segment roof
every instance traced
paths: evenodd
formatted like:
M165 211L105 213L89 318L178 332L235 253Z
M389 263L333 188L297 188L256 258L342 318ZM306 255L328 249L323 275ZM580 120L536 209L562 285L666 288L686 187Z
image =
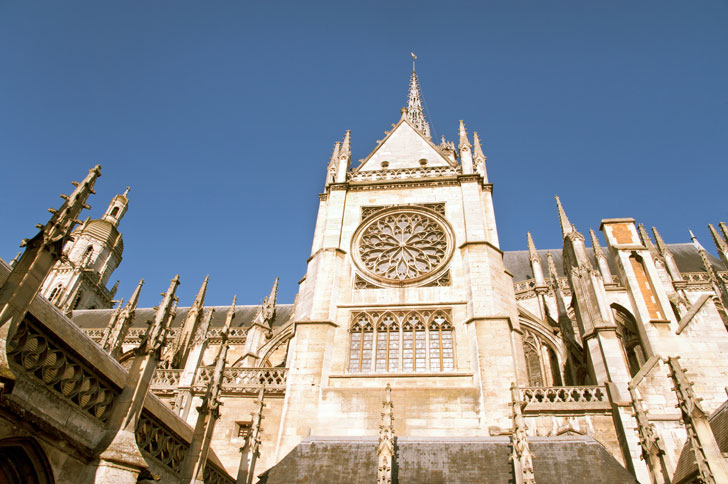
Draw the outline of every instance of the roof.
M683 446L672 481L674 484L678 484L695 482L692 478L696 476L698 470L691 443L689 441ZM724 455L728 450L728 401L722 404L710 417L709 422L719 448Z
M114 309L96 309L92 310L74 310L72 319L79 327L89 329L105 328L108 324ZM261 306L256 304L246 306L236 306L235 315L231 327L245 327L251 324ZM152 308L138 308L135 312L135 317L131 327L145 327L147 321L153 320L156 310ZM273 327L281 326L289 320L293 304L277 304L276 309L276 315L273 323ZM225 322L230 306L206 306L206 309L213 308L215 309L211 323L211 327L223 327ZM179 307L170 327L178 327L183 324L190 307Z
M74 235L86 234L94 238L103 242L115 242L118 237L119 250L123 252L123 239L119 238L119 233L117 228L112 223L99 219L93 219L95 220L90 220L86 223L78 225L73 232Z
M692 243L680 243L676 244L667 244L681 272L705 272L700 255ZM504 263L506 268L513 276L515 282L526 280L533 278L530 265L529 252L525 250L504 252ZM557 271L560 277L564 277L562 249L546 249L537 251L544 271L544 275L548 278L547 254L550 252L553 256ZM709 254L710 261L717 272L725 270L720 260ZM613 273L617 272L615 261L607 255L610 268ZM587 254L593 262L594 257L592 248L587 248ZM604 249L605 254L609 253Z
M487 484L509 484L513 478L513 467L510 461L511 443L509 437L435 438L400 437L396 439L396 458L393 468L393 482L428 484L481 484L487 480ZM377 477L377 438L309 437L304 440L279 462L260 476L259 484L289 484L309 482L321 482L354 484L375 482ZM588 482L592 484L637 484L635 478L610 455L604 447L590 436L560 436L556 437L529 437L529 443L533 456L535 480L540 484L562 484L568 482Z

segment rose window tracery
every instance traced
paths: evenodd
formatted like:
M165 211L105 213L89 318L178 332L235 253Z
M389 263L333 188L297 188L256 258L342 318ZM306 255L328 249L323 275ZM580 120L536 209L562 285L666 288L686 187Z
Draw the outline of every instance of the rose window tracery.
M444 267L451 254L451 237L448 230L437 214L423 209L411 209L396 208L380 214L360 227L358 237L355 237L355 247L353 251L358 264L366 273L386 282L397 283L418 281L426 278Z

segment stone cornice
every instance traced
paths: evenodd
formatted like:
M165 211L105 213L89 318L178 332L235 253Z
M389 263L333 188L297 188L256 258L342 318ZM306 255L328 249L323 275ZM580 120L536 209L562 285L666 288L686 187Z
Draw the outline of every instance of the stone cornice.
M490 242L486 241L473 241L469 242L465 242L459 246L458 245L458 249L463 249L468 247L472 245L484 245L489 247L497 251L501 256L504 254L503 250L502 250L494 245Z

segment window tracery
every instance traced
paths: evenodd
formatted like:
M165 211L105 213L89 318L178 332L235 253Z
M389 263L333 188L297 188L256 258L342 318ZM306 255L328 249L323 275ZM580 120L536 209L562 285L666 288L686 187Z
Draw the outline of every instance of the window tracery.
M389 312L381 313L371 312L357 313L353 315L350 331L349 373L435 372L454 371L454 331L449 311L428 311L410 312Z
M534 387L549 386L559 386L563 384L560 365L556 353L551 345L535 332L524 329L523 340L523 348L529 385Z
M380 210L368 218L359 228L353 239L352 253L357 266L378 284L399 285L404 283L429 282L445 269L445 266L452 254L452 233L444 219L435 211L427 208L411 206Z

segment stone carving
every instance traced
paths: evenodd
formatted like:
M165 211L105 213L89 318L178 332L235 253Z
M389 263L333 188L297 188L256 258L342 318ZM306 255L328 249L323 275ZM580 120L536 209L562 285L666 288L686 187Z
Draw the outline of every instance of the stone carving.
M141 415L135 432L137 444L142 451L160 462L173 471L178 473L181 469L181 465L183 461L189 445L181 438L173 433L151 416L148 412L144 411Z
M514 471L515 482L519 484L536 484L533 466L533 455L530 450L529 444L527 438L527 429L523 413L523 409L527 403L521 399L521 393L515 383L511 383L511 393L512 419L513 423L512 432L512 452L511 459L514 465Z
M384 209L393 207L395 205L383 205L381 206L365 206L361 207L361 220L364 221L377 212ZM427 203L423 204L413 204L413 206L419 206L423 207L428 208L438 213L443 216L445 216L445 203Z
M454 177L461 174L461 170L459 166L455 167L451 166L427 166L423 167L378 170L368 171L357 171L347 175L349 182L362 182L373 181L396 180L404 180L414 178L427 178Z
M520 388L521 398L526 403L566 403L583 402L608 402L606 393L604 388L599 386L580 386L578 387L532 387Z
M12 338L8 343L8 357L30 374L34 376L46 386L67 399L82 410L103 422L108 420L112 404L119 393L93 370L83 363L81 359L70 355L60 344L56 344L56 339L26 319L21 322Z
M448 270L438 278L424 285L424 287L441 287L450 286L451 282L450 271Z
M377 449L378 463L378 471L377 484L392 484L392 478L395 453L395 444L393 418L393 404L391 398L391 388L388 382L385 389L385 398L382 403L383 409L381 416L381 422L379 426L379 440Z
M356 249L353 251L360 267L381 281L389 283L414 282L427 278L444 266L452 252L451 238L445 225L427 210L417 209L412 207L387 210L370 219L365 225L361 226L355 239Z
M284 368L226 368L223 373L222 388L223 392L229 392L251 394L256 394L263 385L266 389L266 393L271 394L280 394L285 392L285 388L288 369ZM202 389L206 389L211 383L214 371L214 367L200 367L196 375L194 384L195 390Z
M151 387L155 390L166 388L176 388L179 384L183 369L156 369L151 381Z

